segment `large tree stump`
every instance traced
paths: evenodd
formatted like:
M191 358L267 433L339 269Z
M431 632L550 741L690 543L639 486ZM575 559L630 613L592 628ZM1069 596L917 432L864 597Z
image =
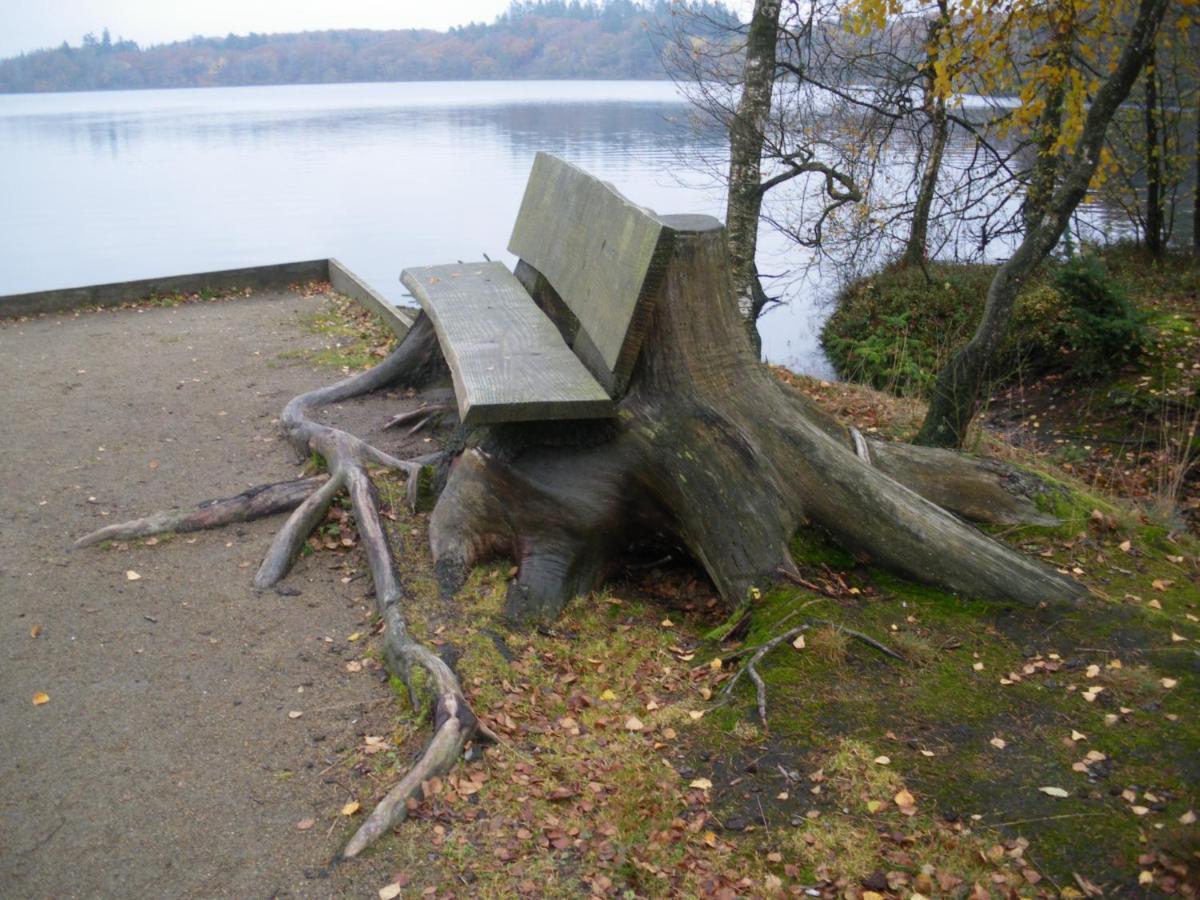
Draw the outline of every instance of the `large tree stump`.
M818 524L858 557L908 577L969 596L1029 603L1078 600L1084 588L979 532L926 495L964 515L1001 521L1040 519L1026 495L1030 485L1007 467L975 462L956 454L870 442L833 424L760 366L737 316L722 228L717 220L687 217L681 224L631 381L614 423L583 422L480 428L466 437L464 451L454 460L431 520L431 543L444 591L454 592L472 565L496 554L512 556L520 568L507 600L509 614L520 619L553 617L573 597L597 587L634 540L657 540L681 546L703 567L726 603L732 606L793 567L787 546L801 524ZM518 273L541 306L558 308L552 289L524 264Z

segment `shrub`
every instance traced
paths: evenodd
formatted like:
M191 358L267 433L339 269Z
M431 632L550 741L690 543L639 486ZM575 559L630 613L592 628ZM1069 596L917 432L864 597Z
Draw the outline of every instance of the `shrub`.
M1138 358L1146 341L1146 317L1133 306L1124 290L1109 274L1100 260L1092 255L1075 256L1061 266L1055 276L1055 286L1069 306L1070 316L1064 327L1064 337L1069 348L1069 368L1073 374L1088 378L1110 376Z

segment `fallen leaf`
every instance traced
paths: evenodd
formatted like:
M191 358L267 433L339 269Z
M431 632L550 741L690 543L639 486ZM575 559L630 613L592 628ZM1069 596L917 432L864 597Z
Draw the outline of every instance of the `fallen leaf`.
M1149 808L1141 805L1131 805L1130 810L1134 815L1143 816L1149 813Z
M1186 638L1176 632L1172 631L1171 634L1171 642L1182 642L1186 640Z
M360 808L360 803L357 801L350 801L341 808L341 815L346 816L353 816Z
M133 570L128 570L125 572L125 576L128 581L134 581L139 580L143 577L139 573Z
M882 765L889 765L891 761L889 757L885 755L880 755L873 760L875 764Z
M915 798L907 789L903 789L894 796L894 801L899 808L904 809L910 809L915 807Z
M976 671L984 671L984 664L981 662L975 662L973 665L973 669Z
M356 660L352 660L347 662L345 667L347 672L352 673L357 673L362 671L362 663Z
M1071 740L1076 741L1087 740L1086 736L1080 732L1076 730L1071 730Z
M36 706L44 705L49 702L50 698L48 694L44 692L36 692L32 698L32 704Z
M1131 541L1127 540L1123 540L1119 545L1119 549L1124 552L1129 553L1131 550Z
M300 718L303 714L303 712L298 710L289 711L288 716L291 719L296 719Z
M1152 885L1154 881L1154 877L1152 872L1148 870L1139 871L1138 880L1139 885L1144 886Z
M1008 744L1001 738L997 737L990 740L990 744L997 749L1004 749Z
M35 639L39 637L43 630L41 624L34 624L30 629L30 637Z
M298 830L305 831L311 829L315 824L315 818L306 818L297 822L296 826Z
M1053 797L1060 798L1065 798L1069 796L1069 792L1059 787L1048 786L1037 789L1041 792Z
M1100 669L1099 665L1093 664L1088 666L1085 673L1087 678L1094 678L1098 677L1100 673Z
M688 712L689 717L693 720L698 720L704 716L705 711L701 710L692 710Z
M704 790L709 790L713 787L712 783L709 779L701 777L690 782L689 787Z
M674 624L669 618L665 618L660 624L661 627L666 628L670 628L674 627Z
M935 756L935 753L931 751L923 749L919 751L921 755L927 757L931 757Z
M800 633L792 643L793 647L799 650L805 649L806 644L804 635Z
M885 805L882 801L874 800L869 800L866 805L868 812L873 814L881 810Z
M644 725L641 720L634 716L629 716L625 721L624 726L626 730L636 732L644 730Z
M1172 579L1154 579L1152 582L1152 588L1157 591L1164 592L1174 583Z
M1197 820L1197 816L1193 810L1189 810L1180 816L1178 820L1180 824L1189 825L1194 824Z
M1177 686L1178 682L1177 679L1167 677L1163 677L1160 682L1165 689L1171 689Z
M378 890L378 897L382 900L392 900L400 896L402 889L399 883L394 882Z
M1152 598L1147 604L1148 607L1158 610L1162 610L1161 602L1156 599L1158 598Z
M353 642L357 641L363 637L362 633L356 632L348 636L347 639L348 641Z
M617 695L610 689L606 689L600 694L600 699L606 701L614 701L617 699Z

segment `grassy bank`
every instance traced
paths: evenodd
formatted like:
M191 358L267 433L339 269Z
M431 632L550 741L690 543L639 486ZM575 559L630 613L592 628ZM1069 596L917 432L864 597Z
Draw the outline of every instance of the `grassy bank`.
M1153 506L1163 515L1182 515L1195 524L1200 516L1200 486L1196 485L1200 411L1200 264L1190 256L1174 256L1156 264L1129 247L1116 247L1099 255L1045 265L1018 298L1010 336L991 373L981 422L1007 442L1042 452L1049 463L1085 478L1092 485ZM890 268L847 287L823 332L823 343L842 378L918 401L926 397L937 371L970 337L979 318L994 266L929 264L927 270Z

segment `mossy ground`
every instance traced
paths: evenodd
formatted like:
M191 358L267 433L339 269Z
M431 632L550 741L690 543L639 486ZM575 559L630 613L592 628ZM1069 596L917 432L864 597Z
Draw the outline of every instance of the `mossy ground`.
M473 707L503 739L429 788L412 819L372 852L407 860L394 875L407 892L447 896L759 896L810 891L822 896L1082 895L1092 890L1194 894L1197 876L1195 811L1200 804L1200 546L1107 496L1088 492L1059 469L1061 489L1048 495L1062 526L999 530L999 537L1088 583L1095 595L1082 609L1029 609L959 598L864 567L818 532L802 531L791 548L807 586L762 587L726 625L711 588L694 567L670 564L621 572L604 591L572 602L558 622L528 631L511 631L500 616L511 565L500 560L477 570L456 598L439 598L425 541L428 511L405 512L402 485L379 475L406 588L412 629L454 659ZM392 730L343 749L336 770L358 775L350 786L365 809L391 785L427 735L424 709L410 710L400 689ZM802 649L785 642L759 664L768 696L768 723L758 721L749 679L723 694L740 661L721 660L811 619ZM834 412L867 415L869 392L801 380L797 382ZM357 579L364 565L345 544L344 515L314 546ZM870 415L879 434L900 433L908 405L882 401ZM852 637L845 628L879 639L906 658L901 663ZM349 636L365 642L361 666L379 668L365 633ZM349 819L330 810L330 827L351 828Z
M299 351L291 354L321 368L334 369L345 375L372 367L386 357L396 342L396 336L378 315L349 298L334 291L328 282L315 282L302 286L306 296L325 296L326 301L322 308L305 316L301 323L305 330L328 338L325 347L316 351Z

